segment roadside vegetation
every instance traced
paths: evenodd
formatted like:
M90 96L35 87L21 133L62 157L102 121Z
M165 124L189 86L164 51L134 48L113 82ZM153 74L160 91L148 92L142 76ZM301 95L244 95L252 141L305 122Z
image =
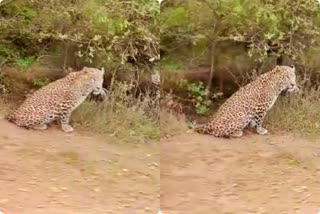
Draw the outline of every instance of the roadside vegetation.
M97 103L88 101L81 106L73 116L73 123L89 130L118 136L129 142L140 142L146 139L155 140L159 139L159 111L156 104L158 99L155 95L158 89L151 83L151 75L158 72L160 55L159 51L160 19L160 8L157 0L120 1L110 0L65 0L49 1L35 0L31 1L15 0L5 0L0 3L0 91L3 100L9 104L16 106L31 92L53 81L66 75L71 70L80 70L84 66L100 68L104 67L106 71L104 87L110 91L109 99L103 102Z
M266 125L273 131L281 130L305 132L316 132L320 130L319 121L320 110L319 75L320 66L319 62L320 50L320 3L315 0L284 1L268 0L261 1L255 0L213 0L191 1L174 0L172 1L164 1L161 6L161 40L160 44L162 76L162 106L176 115L185 115L189 123L195 120L200 122L204 121L230 96L240 87L251 81L259 75L270 70L276 65L284 65L295 64L298 78L298 83L301 89L300 93L286 97L280 97L266 119ZM171 124L175 124L170 121L162 126L167 128ZM177 114L177 105L179 110Z

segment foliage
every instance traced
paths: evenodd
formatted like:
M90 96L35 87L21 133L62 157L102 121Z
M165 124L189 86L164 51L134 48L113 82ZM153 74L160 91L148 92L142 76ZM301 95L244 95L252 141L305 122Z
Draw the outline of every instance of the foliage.
M0 60L8 64L16 62L17 66L28 67L31 63L31 59L39 59L39 57L53 54L55 49L62 46L65 49L59 54L62 55L69 51L72 57L76 57L77 61L81 64L97 66L104 66L108 68L114 68L115 66L129 62L136 64L140 69L153 67L159 58L158 48L159 44L159 36L158 19L160 12L159 4L156 0L123 1L105 0L92 0L86 1L82 0L70 1L65 0L49 1L36 0L30 1L15 0L11 1L5 1L0 6Z
M162 6L161 23L161 48L168 51L174 50L178 47L190 45L196 45L202 42L206 42L209 46L212 42L231 41L245 44L248 49L249 56L256 60L263 61L266 57L271 55L278 56L288 56L295 60L302 54L306 48L311 47L318 44L320 29L319 30L320 18L320 6L318 2L314 0L283 1L271 0L260 1L256 0L204 0L198 1L192 0L187 2L179 1L174 5L165 2Z
M167 137L171 135L181 134L188 131L188 126L187 121L184 115L177 115L169 112L164 109L162 109L160 113L160 117L161 117L160 123L161 137Z
M319 76L320 24L320 3L315 0L280 1L276 0L193 0L186 1L180 0L172 1L164 1L161 6L160 30L161 34L160 48L164 55L161 59L161 65L163 69L163 73L175 71L195 71L192 73L188 72L188 77L181 75L192 80L205 82L202 88L198 85L190 85L186 91L191 92L195 101L195 107L198 113L202 113L212 106L203 102L203 95L198 91L204 92L205 87L208 83L209 75L197 68L204 67L213 72L213 78L210 98L220 94L216 92L223 92L223 94L232 94L240 86L252 80L255 74L260 74L269 70L277 64L294 63L297 68L298 80L308 89L320 86ZM181 79L177 77L175 87L169 92L176 91L183 99L183 92L176 90ZM174 85L171 80L163 83L165 89L166 85ZM175 65L184 65L177 69ZM295 108L300 107L296 104Z
M21 68L28 68L33 64L34 60L34 58L32 57L26 57L22 58L18 58L16 61L17 66Z
M320 105L319 101L320 97L319 90L315 89L311 89L309 90L305 90L301 92L300 96L293 96L285 97L276 102L274 107L270 111L267 115L265 124L270 128L274 130L297 131L304 133L318 133L320 129L320 111L319 113Z
M33 85L39 88L44 87L42 86L48 85L51 81L50 79L45 77L46 78L34 79L32 81Z
M132 88L132 84L127 84L119 82L115 82L111 89L111 94L108 100L101 103L86 102L79 107L72 116L72 121L75 123L80 125L85 128L98 133L108 134L116 137L126 142L140 142L146 140L150 140L155 141L159 140L160 136L159 121L157 116L161 112L154 112L157 103L156 98L145 96L140 99L136 99L132 94L126 94Z
M207 92L206 88L202 82L197 82L199 83L190 83L187 85L188 91L190 91L192 95L192 100L193 102L197 113L201 115L206 113L209 110L210 102L209 100L206 100Z
M161 68L168 72L175 72L181 70L181 65L176 62L173 60L169 58L165 58L161 60Z
M112 81L105 81L105 86L113 91L111 102L99 104L88 102L79 108L74 117L74 122L99 132L107 132L123 139L129 134L128 140L136 141L144 138L157 139L159 132L158 117L159 113L154 91L148 91L138 96L134 91L139 91L141 77L143 73L147 75L154 72L159 63L159 42L160 34L159 23L160 7L157 0L129 0L125 1L109 0L34 0L30 1L18 0L5 0L0 2L0 68L7 67L3 70L18 70L17 75L12 73L6 76L14 76L13 80L6 77L7 84L12 94L18 91L28 92L31 87L41 87L48 84L52 80L59 78L70 67L75 70L81 69L85 66L105 68L107 80L111 77ZM130 80L127 84L123 77L121 82L116 82L123 76ZM40 76L35 70L43 71ZM121 96L115 93L122 92Z

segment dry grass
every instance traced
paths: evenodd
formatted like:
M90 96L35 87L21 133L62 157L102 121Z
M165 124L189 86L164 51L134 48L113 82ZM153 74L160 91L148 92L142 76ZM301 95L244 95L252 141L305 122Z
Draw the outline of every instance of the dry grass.
M13 106L12 104L8 103L5 99L0 97L0 118L2 118L12 110Z
M3 100L1 98L0 100L0 115L2 118L3 114L4 116L7 111L7 108Z
M77 124L91 131L104 134L108 134L116 137L126 142L144 142L149 140L154 141L159 141L160 137L160 131L159 120L157 114L157 107L156 105L157 101L147 95L137 98L127 94L127 91L131 86L122 83L118 83L114 86L109 99L101 103L89 102L85 102L72 114L72 120L77 126Z
M272 129L276 130L295 131L303 133L314 133L320 131L320 90L311 90L302 92L298 95L292 95L288 97L279 97L280 99L276 102L275 106L271 109L266 118L266 125Z
M186 120L185 116L181 115L178 115L171 113L164 109L163 108L160 112L160 123L161 137L167 137L165 136L180 134L187 131L188 129L187 121Z

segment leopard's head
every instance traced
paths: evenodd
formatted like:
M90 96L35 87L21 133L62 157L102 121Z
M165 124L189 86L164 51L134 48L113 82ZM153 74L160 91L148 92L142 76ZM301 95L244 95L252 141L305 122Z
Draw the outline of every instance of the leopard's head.
M91 80L90 86L92 89L92 91L89 96L90 100L101 101L103 101L108 98L109 94L108 89L107 91L104 87L103 89L104 75L105 71L104 68L101 69L84 67L83 70L87 72L89 74L90 82Z
M281 95L286 95L289 93L294 92L298 92L299 90L298 86L296 82L296 78L295 67L294 65L289 65L291 66L279 66L280 75L282 80L281 81L280 88L281 86Z
M100 71L100 69L94 68L84 67L83 70L84 71L88 74L88 78L90 78L90 86L92 89L92 93L96 95L103 93L103 88L104 74L105 72L103 67Z

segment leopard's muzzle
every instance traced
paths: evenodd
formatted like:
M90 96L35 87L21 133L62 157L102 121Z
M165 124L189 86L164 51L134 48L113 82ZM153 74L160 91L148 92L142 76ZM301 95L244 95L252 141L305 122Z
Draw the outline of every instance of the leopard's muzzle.
M297 92L301 91L300 90L297 84L291 84L288 88L284 89L280 94L283 96L285 96L289 94L290 93Z
M92 92L89 96L89 100L98 101L102 102L103 101L107 99L108 99L109 95L110 94L108 90L104 88L96 88L96 89L92 91Z

